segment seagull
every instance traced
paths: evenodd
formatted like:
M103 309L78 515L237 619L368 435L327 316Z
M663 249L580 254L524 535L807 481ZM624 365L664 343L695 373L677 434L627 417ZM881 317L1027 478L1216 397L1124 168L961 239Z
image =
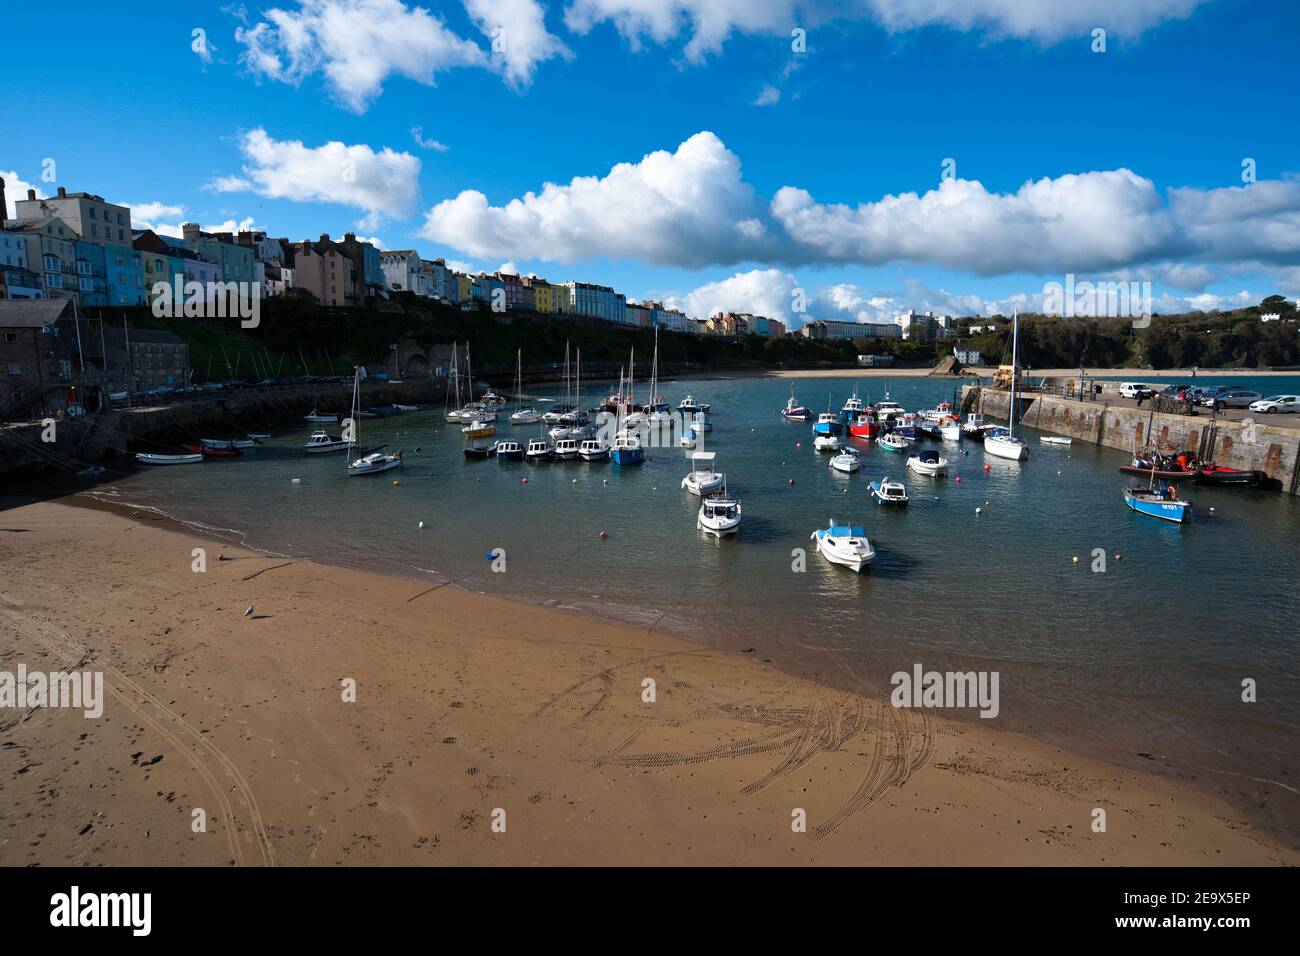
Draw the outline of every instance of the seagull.
M244 617L248 618L252 616L254 612L254 606L250 605L244 612Z

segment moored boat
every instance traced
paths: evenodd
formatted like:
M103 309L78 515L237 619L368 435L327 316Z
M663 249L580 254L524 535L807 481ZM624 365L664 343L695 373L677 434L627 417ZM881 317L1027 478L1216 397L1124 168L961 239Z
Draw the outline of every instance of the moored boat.
M463 435L467 438L489 437L495 434L495 426L490 423L484 422L480 420L476 417L469 425L463 426L461 430Z
M857 471L860 466L860 460L856 451L850 448L846 448L845 450L831 458L829 463L831 468L842 473L850 474Z
M150 465L176 465L200 463L205 459L202 453L178 454L136 453L134 457L137 462Z
M930 449L918 451L918 454L908 458L907 467L917 473L932 476L940 476L946 474L949 466L948 460L940 456L936 450Z
M814 439L814 449L820 452L837 452L841 446L838 436L833 434L818 434Z
M308 453L317 454L341 451L349 447L349 443L340 438L334 437L323 431L315 431L304 444L304 448Z
M783 418L792 421L806 421L810 418L812 414L811 410L797 402L792 385L791 388L791 393L784 408L781 413Z
M880 432L880 427L877 421L873 410L868 408L849 421L848 428L850 436L870 440L876 438Z
M907 450L909 446L908 440L901 435L895 432L889 432L877 438L876 442L878 446L884 450L894 452L902 452Z
M827 561L844 566L858 574L873 561L876 553L862 526L841 525L831 518L827 528L815 530L810 537L816 542L818 550Z
M498 461L522 461L525 452L519 442L511 440L503 440L496 443L495 455Z
M525 453L526 460L530 462L537 462L550 460L555 452L550 443L543 439L532 439L528 443Z
M870 493L881 505L889 505L906 506L910 500L904 483L890 478L886 476L879 480L870 482Z
M1195 474L1194 481L1199 484L1218 485L1222 486L1253 487L1258 485L1267 478L1266 472L1259 470L1241 470L1222 467L1210 464L1201 467Z
M338 418L338 414L320 413L314 408L311 412L304 416L305 421L316 423L337 424Z
M716 453L710 452L695 452L691 455L692 471L682 479L681 487L693 494L703 496L720 489L723 485L725 478L723 474L714 471L714 466L716 459Z
M495 456L496 443L494 443L466 446L463 450L464 457L472 460L480 460Z
M697 526L703 531L719 537L738 532L742 519L742 510L739 500L728 495L724 488L721 493L711 494L702 503L697 516Z
M578 451L579 456L586 461L601 461L608 460L610 456L610 448L602 439L586 439L581 442Z
M629 465L641 464L644 460L644 452L639 438L635 432L624 429L615 435L610 453L614 464Z
M1130 509L1141 514L1177 523L1184 523L1192 506L1191 502L1177 498L1174 486L1170 485L1167 493L1126 487L1123 491L1125 502Z
M565 437L556 441L554 447L554 457L561 460L572 460L577 458L579 450L579 443L577 439Z

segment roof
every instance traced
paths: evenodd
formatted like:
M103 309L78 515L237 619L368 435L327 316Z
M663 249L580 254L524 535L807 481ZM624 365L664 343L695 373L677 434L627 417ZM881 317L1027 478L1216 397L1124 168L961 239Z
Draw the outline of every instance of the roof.
M2 299L0 303L0 328L41 328L58 320L71 311L69 299L42 299L38 300L16 299Z
M698 461L713 462L716 458L716 452L695 452L691 454L692 461L700 460Z

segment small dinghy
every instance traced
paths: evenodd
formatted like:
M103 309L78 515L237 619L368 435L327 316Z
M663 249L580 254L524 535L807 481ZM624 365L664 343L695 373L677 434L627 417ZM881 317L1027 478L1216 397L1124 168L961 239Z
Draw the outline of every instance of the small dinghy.
M316 423L336 424L338 421L338 414L318 413L315 408L310 413L303 417L305 421Z
M181 449L190 453L197 453L209 458L233 458L240 457L243 453L238 449L227 446L223 446L183 444Z
M860 460L856 451L850 448L847 448L830 459L830 467L835 470L843 473L850 474L857 471L860 466Z
M256 443L252 438L230 440L226 439L216 439L202 438L199 443L205 447L222 448L250 449L255 447Z
M1068 446L1072 444L1072 439L1066 437L1052 436L1040 436L1040 442L1048 444Z
M468 446L463 449L464 457L468 459L476 460L480 460L495 456L496 443Z
M743 516L739 500L726 495L725 484L722 492L708 496L702 504L697 517L697 526L707 534L713 534L719 538L724 535L737 533Z
M875 556L875 550L866 536L863 526L840 525L832 518L827 528L814 531L810 537L816 542L819 553L829 562L845 566L857 573L872 562Z
M920 474L932 476L941 476L947 473L949 464L946 458L941 457L937 451L932 449L925 449L908 459L907 466L910 470Z
M525 453L526 460L530 462L537 462L550 460L554 454L554 450L548 441L541 439L534 439L529 441Z
M150 465L176 465L200 463L205 459L201 453L183 454L170 454L136 453L134 457L137 462Z
M247 434L247 438L255 442L259 442L270 438L272 434L261 432L250 432L245 434Z
M907 439L893 431L881 436L877 440L878 446L887 451L894 452L903 452L907 450L909 443Z
M909 499L904 483L884 476L881 480L870 482L870 493L881 505L907 506Z
M841 445L839 438L833 434L818 434L814 440L814 449L820 452L836 452L840 449Z
M1123 492L1126 504L1131 510L1144 515L1170 521L1176 523L1183 523L1192 506L1191 502L1179 499L1174 486L1170 485L1166 492L1129 488L1125 488Z
M692 471L682 479L681 487L693 494L700 496L705 496L722 488L725 480L724 475L713 470L716 457L716 453L710 452L696 452L691 455Z

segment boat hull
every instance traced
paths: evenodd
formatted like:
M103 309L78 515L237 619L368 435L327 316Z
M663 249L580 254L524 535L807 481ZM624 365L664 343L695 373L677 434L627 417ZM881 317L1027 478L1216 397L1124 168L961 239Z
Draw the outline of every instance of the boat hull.
M1203 469L1196 474L1194 479L1197 484L1202 484L1232 487L1255 487L1267 478L1266 473L1258 470L1241 470L1218 468Z
M1162 500L1151 497L1141 496L1126 490L1124 494L1125 502L1130 509L1140 514L1180 524L1184 522L1191 508L1191 502Z
M984 445L986 452L994 456L1009 460L1020 461L1026 460L1028 456L1028 450L1023 442L1013 441L997 437L991 436L985 438Z
M634 465L643 463L644 459L644 453L642 449L637 448L635 449L614 449L611 454L612 459L615 464L624 465Z

